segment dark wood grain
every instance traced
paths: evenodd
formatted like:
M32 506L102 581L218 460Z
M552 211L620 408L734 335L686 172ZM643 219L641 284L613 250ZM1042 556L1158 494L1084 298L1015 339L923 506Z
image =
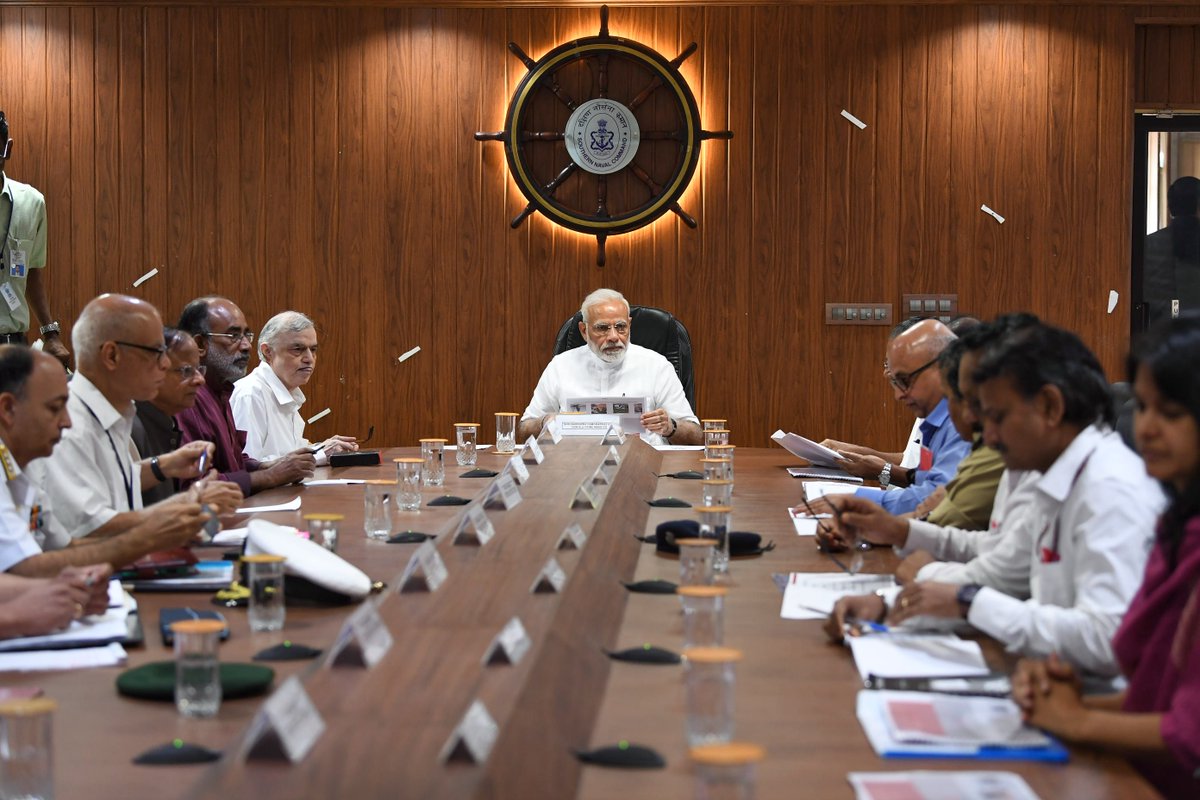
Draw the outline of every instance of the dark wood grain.
M473 142L473 131L501 129L507 99L526 70L504 47L515 40L535 58L569 37L595 34L595 7L414 3L102 3L0 5L0 95L18 143L7 173L41 187L50 201L49 286L56 310L68 325L98 291L130 291L159 305L169 322L192 296L217 291L240 301L254 328L285 307L311 312L318 322L323 348L305 411L333 410L310 434L361 433L374 424L380 441L408 445L463 418L523 409L551 350L554 333L589 290L611 284L637 303L669 307L693 332L699 415L727 417L741 444L762 444L777 426L892 448L911 423L879 375L885 329L823 326L823 303L833 301L900 302L904 292L957 292L961 310L984 316L1022 308L1077 330L1115 372L1128 345L1124 307L1103 313L1109 288L1128 295L1131 109L1137 104L1185 104L1189 68L1193 94L1200 64L1186 5L1055 4L662 4L612 7L612 35L634 37L672 56L695 40L700 50L683 65L709 129L734 129L733 141L705 143L696 179L680 203L701 222L694 232L671 216L642 231L608 241L608 267L594 267L594 239L559 230L537 215L513 232L507 222L524 207L498 144ZM870 123L862 132L838 116L844 107ZM1177 21L1135 33L1134 18ZM153 266L161 274L134 291L130 282ZM1001 226L979 210L984 202L1008 218ZM417 344L423 352L400 365L395 357Z

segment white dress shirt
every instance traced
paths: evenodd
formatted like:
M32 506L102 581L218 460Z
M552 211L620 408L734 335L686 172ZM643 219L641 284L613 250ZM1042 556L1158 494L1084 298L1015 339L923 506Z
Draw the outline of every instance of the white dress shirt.
M1083 430L1037 482L1028 522L1031 539L1027 555L1030 566L1030 599L1023 601L988 587L978 591L967 617L973 626L1004 643L1012 651L1041 658L1056 653L1081 670L1098 676L1116 676L1118 672L1110 642L1141 581L1156 521L1166 501L1157 482L1147 476L1142 460L1124 445L1118 433L1093 426Z
M21 470L4 443L0 440L0 464L6 484L6 490L0 492L0 572L5 572L18 563L43 551L35 536L35 528L40 530L40 521L44 520L37 503L38 490Z
M550 413L567 411L566 399L580 397L646 397L651 404L645 411L663 408L676 422L689 421L700 424L687 400L675 369L665 357L655 351L630 343L625 355L619 362L611 363L604 361L585 344L554 357L542 374L531 401L522 416L522 420L536 419ZM665 440L656 434L647 433L643 437L651 444L665 444Z
M245 455L260 461L266 461L280 457L310 444L303 436L305 422L299 410L307 398L299 388L289 390L266 362L261 362L255 369L235 383L229 400L237 429L246 432ZM318 462L323 463L327 458L324 451L317 454Z
M67 407L72 423L49 457L32 461L25 471L54 506L54 514L48 515L47 534L58 540L64 535L73 538L84 537L105 524L119 513L142 508L139 455L131 437L132 423L137 411L132 401L123 409L116 409L82 373L76 373L71 380Z
M917 581L933 581L957 584L977 584L990 587L1022 600L1030 596L1030 555L1036 522L1030 519L1041 473L1036 471L1006 471L999 480L988 529L981 531L939 526L920 520L910 520L906 545L896 551L903 556L917 550L927 551L939 560L921 567L916 576Z

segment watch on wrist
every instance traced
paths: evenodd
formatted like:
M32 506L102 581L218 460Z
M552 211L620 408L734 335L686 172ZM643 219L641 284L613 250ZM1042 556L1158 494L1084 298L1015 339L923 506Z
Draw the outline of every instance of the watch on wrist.
M891 462L886 462L878 477L878 482L883 489L887 489L890 485L892 468L893 466Z
M668 418L671 423L671 429L669 433L665 434L664 438L669 439L673 437L676 433L678 428L678 424L676 420L670 417Z
M159 482L163 482L167 480L167 477L161 468L158 456L153 456L150 461L150 465L152 473Z
M42 325L39 329L39 333L43 337L51 333L60 333L61 329L60 323L57 321L53 321L45 325Z
M965 619L969 617L969 613L972 603L982 587L978 584L968 584L960 586L956 593L956 598L961 615Z

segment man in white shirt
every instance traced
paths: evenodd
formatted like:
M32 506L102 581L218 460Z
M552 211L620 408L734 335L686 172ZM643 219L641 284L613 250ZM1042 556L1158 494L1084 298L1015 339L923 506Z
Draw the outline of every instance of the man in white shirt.
M56 512L49 518L49 533L57 541L64 536L74 539L90 536L102 537L124 532L145 521L172 527L175 497L143 510L141 490L170 478L199 478L201 457L211 458L212 444L195 441L163 455L141 460L131 438L132 421L136 413L134 401L154 398L163 380L168 363L161 319L155 307L137 298L106 293L86 304L73 329L73 343L79 370L70 382L70 398L67 405L73 424L50 457L31 464L30 476L52 503ZM205 481L199 491L201 500L220 514L233 509L241 498L234 497L227 484Z
M1110 641L1140 583L1155 522L1164 502L1159 486L1146 475L1142 462L1111 428L1112 414L1108 385L1097 359L1073 333L1041 324L1013 332L984 353L973 376L978 388L985 443L1000 451L1009 470L1040 471L1025 523L1030 598L1024 600L976 583L917 582L904 588L894 602L890 621L896 624L917 616L961 618L1023 655L1043 657L1056 653L1087 674L1109 678L1118 675ZM878 596L840 600L826 630L838 639L846 618L879 618L886 610Z
M318 345L314 322L304 314L294 311L285 311L272 317L260 331L258 348L260 363L251 373L235 382L230 402L237 429L247 434L243 453L253 459L267 461L281 457L310 444L303 436L305 422L299 411L306 399L300 387L308 383L316 366ZM359 449L354 437L336 435L322 442L315 455L317 465L328 463L328 455Z
M88 537L68 547L69 537L53 550L47 539L47 523L55 512L24 471L51 455L64 430L71 426L66 375L60 364L49 355L16 345L0 347L0 474L4 482L0 489L0 571L15 575L46 578L63 575L66 568L81 568L85 584L98 591L104 590L103 604L107 604L106 586L111 567L121 567L152 551L174 547L190 541L207 517L194 496L172 505L172 513L135 526L125 533L102 539Z
M582 320L578 327L587 344L563 353L553 359L542 374L531 401L522 416L517 437L523 439L538 434L558 412L566 410L569 398L626 396L632 398L649 398L649 406L640 418L650 444L703 445L703 435L697 418L687 400L677 374L667 359L657 352L629 343L631 324L628 301L619 293L609 289L600 289L586 296L581 306Z

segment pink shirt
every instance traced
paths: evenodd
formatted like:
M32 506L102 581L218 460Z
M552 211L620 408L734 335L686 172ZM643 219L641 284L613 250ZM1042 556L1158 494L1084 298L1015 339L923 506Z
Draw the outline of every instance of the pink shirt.
M1187 522L1174 570L1170 570L1162 543L1157 540L1148 562L1143 583L1133 600L1113 641L1114 653L1129 683L1124 703L1125 712L1162 713L1161 734L1175 760L1171 762L1142 760L1135 762L1142 773L1168 798L1200 798L1200 781L1192 776L1200 765L1200 517L1194 517Z

